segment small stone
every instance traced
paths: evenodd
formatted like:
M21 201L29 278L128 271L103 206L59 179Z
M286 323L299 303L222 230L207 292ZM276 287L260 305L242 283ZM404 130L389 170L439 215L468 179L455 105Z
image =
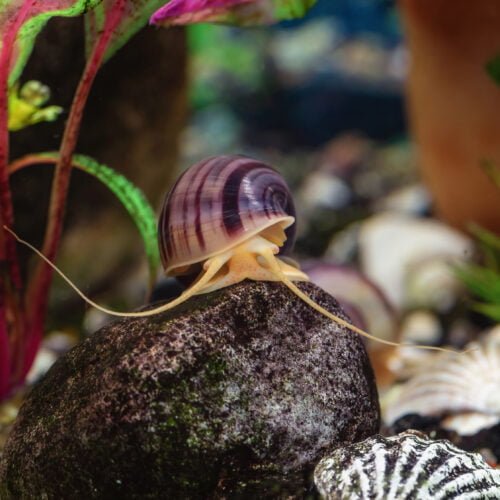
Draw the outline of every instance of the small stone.
M7 442L0 468L0 495L1 499L32 498L302 498L311 490L311 473L321 457L339 446L361 440L379 431L379 409L373 373L361 338L319 314L278 283L245 282L208 295L199 296L166 313L150 317L121 320L108 325L58 360L27 398ZM345 318L335 299L311 283L301 283L299 287L322 306Z

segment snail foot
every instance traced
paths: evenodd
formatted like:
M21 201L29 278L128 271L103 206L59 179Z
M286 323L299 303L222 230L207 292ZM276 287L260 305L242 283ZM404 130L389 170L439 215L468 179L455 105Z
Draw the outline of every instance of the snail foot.
M271 255L282 274L292 281L309 281L307 275L297 268L290 264L284 262L275 255L279 252L279 247L274 243L266 238L256 235L244 243L226 252L228 257L224 264L211 281L195 293L199 294L211 292L237 283L247 279L258 281L282 281L281 276L271 269L264 255ZM212 259L208 259L203 267L209 266ZM221 258L220 255L214 258Z

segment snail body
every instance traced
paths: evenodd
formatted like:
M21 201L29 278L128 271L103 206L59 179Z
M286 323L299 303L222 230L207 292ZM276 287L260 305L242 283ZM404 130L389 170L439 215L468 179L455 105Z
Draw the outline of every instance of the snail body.
M326 310L301 291L293 282L309 280L308 276L298 268L280 258L288 253L293 245L295 234L295 211L292 196L284 180L276 170L262 162L242 156L225 155L205 159L192 166L182 174L166 197L159 220L158 236L162 261L166 274L172 276L193 275L196 279L177 299L147 311L133 312L119 312L108 309L96 303L82 293L73 282L35 247L20 238L10 229L4 226L19 242L29 247L51 267L89 304L107 314L123 317L144 317L158 314L173 308L197 294L210 292L239 282L245 279L281 282L306 303L326 317L360 335L388 345L397 346L401 344L375 337ZM448 350L430 346L416 346L422 348Z

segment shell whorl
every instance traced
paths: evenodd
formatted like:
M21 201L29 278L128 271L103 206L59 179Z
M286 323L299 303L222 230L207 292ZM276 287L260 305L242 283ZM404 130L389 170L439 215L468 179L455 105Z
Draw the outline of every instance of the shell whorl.
M287 240L279 253L284 253L292 247L295 234L294 216L295 212L292 197L284 180L276 170L262 162L243 156L227 156L210 157L192 166L181 175L166 198L159 220L159 243L162 260L166 273L174 275L181 269L204 260L218 253L237 245L266 228L279 223L286 229Z

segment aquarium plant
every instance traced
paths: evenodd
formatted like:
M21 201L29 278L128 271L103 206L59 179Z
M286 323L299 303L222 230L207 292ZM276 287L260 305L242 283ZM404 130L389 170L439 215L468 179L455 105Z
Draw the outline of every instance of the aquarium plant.
M473 298L472 309L488 317L492 320L497 322L500 321L500 237L489 231L476 225L471 225L470 230L477 240L479 248L481 252L482 262L479 264L468 264L455 269L458 275L467 287Z
M121 175L110 168L87 156L75 154L81 122L87 100L99 68L139 30L148 23L166 26L199 22L220 22L244 26L271 23L304 15L316 0L173 0L167 3L163 0L0 0L0 228L13 228L15 221L9 176L25 166L51 163L55 165L42 251L48 259L55 261L60 242L72 168L79 168L93 175L105 184L120 200L136 222L144 241L150 272L150 285L154 282L160 257L156 245L156 223L154 211L140 191ZM22 83L23 70L35 44L37 36L50 19L57 16L81 16L85 18L85 41L86 63L73 98L62 136L59 151L32 153L12 161L9 156L9 134L44 121L56 120L62 111L58 105L47 105L50 95L49 89L41 82L33 81ZM0 400L4 399L17 387L22 385L38 351L43 333L53 269L40 259L25 279L22 275L15 240L6 229L0 229Z

